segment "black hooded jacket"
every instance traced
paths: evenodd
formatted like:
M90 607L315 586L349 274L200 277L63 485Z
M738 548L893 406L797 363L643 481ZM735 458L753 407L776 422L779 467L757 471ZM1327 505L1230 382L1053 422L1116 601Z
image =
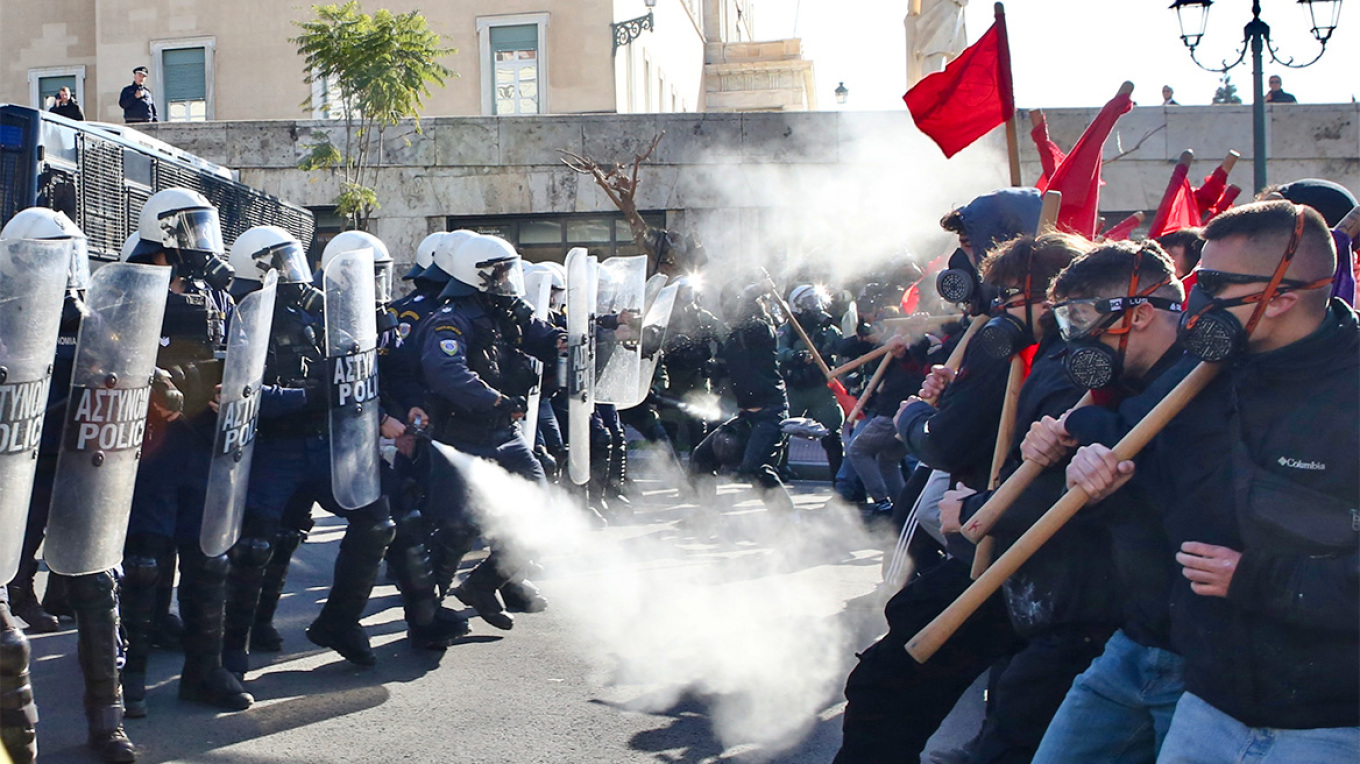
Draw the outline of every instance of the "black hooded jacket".
M1110 550L1110 533L1103 523L1080 514L1061 529L1005 582L1004 589L1011 621L1020 637L1028 637L1061 627L1118 626L1122 613ZM1065 346L1054 331L1046 335L1035 356L1033 367L1021 390L1017 404L1015 435L1001 477L1007 477L1023 462L1019 447L1031 424L1044 416L1058 417L1076 404L1085 392L1070 379L1063 366ZM1015 543L1065 492L1065 463L1045 470L1017 499L992 527L998 556ZM960 520L966 523L986 501L991 491L983 491L965 500Z
M1134 482L1142 485L1163 510L1168 535L1175 548L1190 540L1243 551L1226 598L1195 595L1183 575L1172 583L1171 614L1173 645L1186 659L1186 689L1249 727L1312 728L1354 726L1360 716L1360 537L1360 427L1360 324L1351 308L1335 298L1319 330L1285 348L1235 359L1138 456ZM1118 423L1097 412L1078 412L1069 417L1067 428L1082 440L1095 437L1108 445L1195 364L1188 358L1138 397L1124 402Z

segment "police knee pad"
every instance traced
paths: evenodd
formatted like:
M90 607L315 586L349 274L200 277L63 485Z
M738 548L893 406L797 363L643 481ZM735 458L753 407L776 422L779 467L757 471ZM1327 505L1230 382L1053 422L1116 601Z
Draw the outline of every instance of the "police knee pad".
M73 609L82 610L94 607L107 607L113 603L116 581L111 571L102 571L95 573L75 576L63 577L66 581L68 597ZM125 571L128 564L125 560Z
M124 574L123 579L123 584L126 588L135 589L150 589L155 587L159 579L160 569L157 558L153 556L139 555L125 556L123 563Z
M220 555L210 556L200 554L202 570L205 576L214 579L223 579L229 571L231 562L229 556L225 553Z
M409 544L417 544L422 542L427 533L424 518L419 510L413 509L395 521L395 529L394 542L399 541Z
M392 542L396 534L396 523L389 517L383 517L372 519L351 519L342 541L342 547L353 539L369 548L380 547L385 547Z
M266 537L242 536L230 549L227 554L230 565L249 568L263 568L269 561L273 552L272 538Z
M293 553L306 537L306 531L287 528L279 530L275 538L275 554L285 554L289 556Z

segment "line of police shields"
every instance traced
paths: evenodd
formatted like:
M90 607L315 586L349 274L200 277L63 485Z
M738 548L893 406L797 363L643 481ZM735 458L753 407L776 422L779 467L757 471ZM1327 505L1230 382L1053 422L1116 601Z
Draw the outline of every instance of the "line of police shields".
M65 413L43 556L52 572L72 576L107 570L120 563L153 389L151 385L171 274L167 267L112 262L97 269L90 280L76 349L70 392L65 401ZM9 582L17 572L51 379L68 266L70 241L0 241L0 446L0 582ZM332 490L340 506L354 510L379 499L376 340L373 252L362 250L339 255L324 271L330 409ZM207 555L223 554L239 537L258 420L265 362L274 310L277 275L269 273L261 289L245 297L235 311L229 331L215 440L209 473L200 544Z

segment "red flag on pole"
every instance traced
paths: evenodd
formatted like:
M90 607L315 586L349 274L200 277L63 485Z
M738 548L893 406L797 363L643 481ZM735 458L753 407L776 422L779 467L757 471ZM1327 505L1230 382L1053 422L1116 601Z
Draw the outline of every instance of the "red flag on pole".
M1004 13L1001 4L996 3L995 24L980 38L946 66L945 70L925 77L903 96L918 128L938 144L946 157L951 157L983 135L1012 118L1014 109L1011 69Z
M1041 193L1047 190L1049 180L1053 175L1057 168L1066 159L1066 155L1050 137L1046 120L1041 111L1037 110L1030 110L1030 117L1033 124L1031 132L1031 136L1039 156L1043 173L1035 185Z
M1103 146L1118 119L1132 108L1131 95L1133 84L1125 81L1114 98L1105 105L1049 179L1047 189L1062 192L1062 202L1057 221L1057 229L1094 239L1098 230L1100 181Z
M1189 165L1193 158L1193 153L1186 151L1180 157L1149 229L1148 238L1156 238L1182 228L1199 226L1201 217L1197 200L1188 180Z

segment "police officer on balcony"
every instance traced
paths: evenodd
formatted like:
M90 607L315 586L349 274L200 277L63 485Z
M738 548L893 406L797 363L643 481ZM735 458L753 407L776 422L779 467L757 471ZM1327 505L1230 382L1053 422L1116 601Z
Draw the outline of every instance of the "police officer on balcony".
M119 104L123 111L125 123L130 124L153 122L159 122L153 95L149 88L144 85L149 72L146 66L139 66L133 69L133 83L123 88L119 98Z

